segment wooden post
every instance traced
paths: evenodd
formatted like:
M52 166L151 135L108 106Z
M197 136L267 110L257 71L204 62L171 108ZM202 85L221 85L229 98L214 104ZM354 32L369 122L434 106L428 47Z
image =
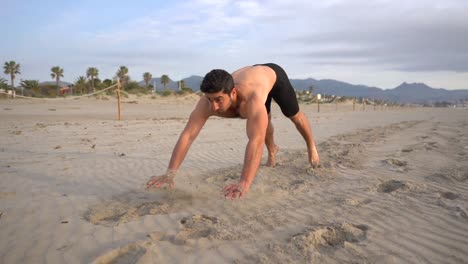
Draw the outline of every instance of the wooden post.
M317 102L318 114L320 111L320 106L321 94L317 94Z
M355 111L356 98L354 98L353 101L353 111Z
M120 89L121 85L120 83L120 79L117 79L117 91L118 107L118 119L120 122L121 118L121 100Z

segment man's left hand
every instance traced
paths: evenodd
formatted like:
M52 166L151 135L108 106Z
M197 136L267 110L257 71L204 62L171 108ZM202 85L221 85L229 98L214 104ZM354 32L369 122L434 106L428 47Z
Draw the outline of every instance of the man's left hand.
M231 199L242 198L244 194L245 194L248 192L249 186L246 184L242 182L240 182L236 184L231 184L225 187L224 186L223 192L226 199Z

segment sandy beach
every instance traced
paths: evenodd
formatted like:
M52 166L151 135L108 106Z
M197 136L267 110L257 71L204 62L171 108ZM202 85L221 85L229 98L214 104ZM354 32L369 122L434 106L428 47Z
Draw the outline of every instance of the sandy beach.
M221 192L222 187L239 179L246 143L245 120L212 118L208 121L190 150L177 176L175 189L148 191L143 187L150 176L164 174L174 146L197 99L196 95L179 98L155 98L131 97L123 100L121 121L117 121L117 103L115 99L44 100L0 99L0 263L440 263L468 263L468 111L459 109L413 108L378 108L357 106L354 112L351 104L321 105L319 114L315 104L301 104L311 123L322 163L321 169L309 168L304 142L292 123L282 115L276 104L271 104L276 141L280 148L277 167L261 166L248 194L242 200L226 201ZM267 160L264 149L263 164Z

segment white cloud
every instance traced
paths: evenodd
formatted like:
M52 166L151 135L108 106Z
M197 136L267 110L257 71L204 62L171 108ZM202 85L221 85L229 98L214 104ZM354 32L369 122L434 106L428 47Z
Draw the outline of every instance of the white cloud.
M69 64L70 71L82 72L89 66L103 65L101 72L114 72L118 65L132 65L131 73L133 78L140 78L145 69L166 69L184 73L202 75L212 67L224 67L230 71L248 64L275 61L291 70L290 77L309 77L336 78L343 77L352 80L354 76L366 77L369 82L378 83L378 74L382 72L382 87L389 87L390 75L398 79L427 76L433 81L444 80L453 85L458 80L458 87L468 88L468 84L461 79L468 70L468 17L465 13L468 8L468 1L459 0L367 1L362 0L350 1L341 0L321 1L297 0L293 1L273 0L198 0L175 2L160 9L145 10L138 16L121 16L117 23L95 28L92 23L99 24L99 18L90 17L85 7L65 12L35 34L35 48L42 50L54 49L50 52L27 51L28 62L47 59L54 64ZM20 43L24 50L33 48L27 43ZM359 69L362 74L356 74L354 69Z

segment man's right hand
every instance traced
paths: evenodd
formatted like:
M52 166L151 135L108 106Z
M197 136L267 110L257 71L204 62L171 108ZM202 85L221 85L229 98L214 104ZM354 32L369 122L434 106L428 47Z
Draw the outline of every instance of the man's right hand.
M168 186L168 188L173 188L175 185L174 180L173 180L175 176L175 172L169 172L165 174L158 176L154 176L150 177L150 178L146 184L146 189L148 190L156 188L159 188L165 184L169 185Z

